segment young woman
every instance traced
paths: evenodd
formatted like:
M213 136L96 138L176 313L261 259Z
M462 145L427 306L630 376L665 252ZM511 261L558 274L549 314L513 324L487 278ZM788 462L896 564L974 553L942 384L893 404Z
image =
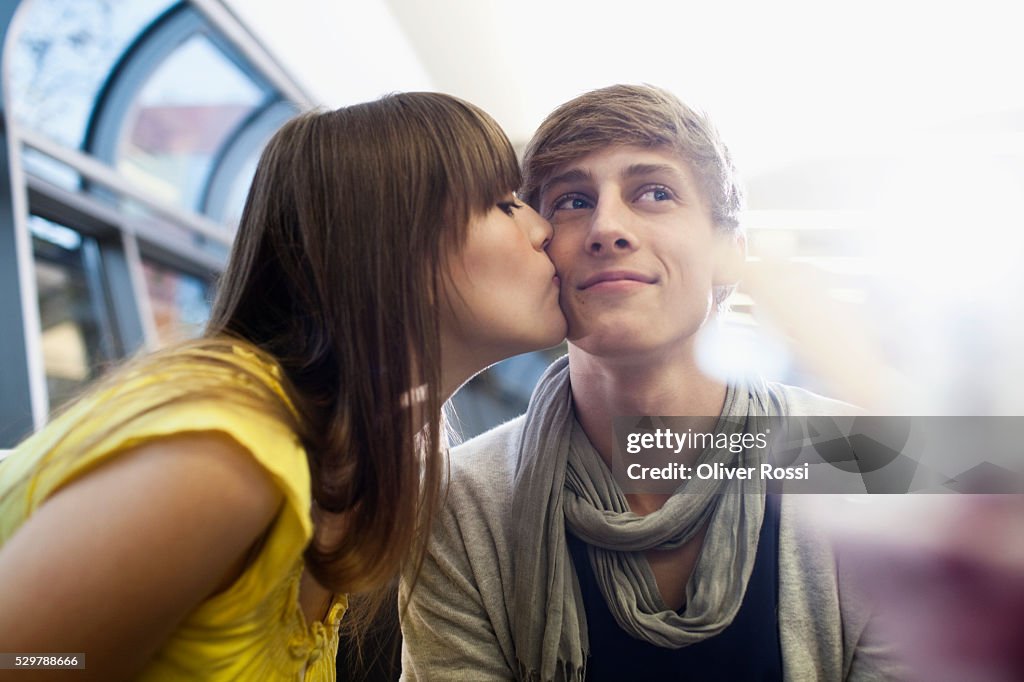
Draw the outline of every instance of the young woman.
M512 147L493 119L469 103L441 94L411 92L330 112L301 115L273 137L261 158L205 337L135 361L97 387L19 447L0 467L0 641L8 652L84 652L89 679L333 679L338 624L347 606L345 594L381 587L422 554L423 529L435 507L441 480L441 405L468 377L505 356L553 345L565 335L554 269L544 252L551 226L512 195L521 180Z

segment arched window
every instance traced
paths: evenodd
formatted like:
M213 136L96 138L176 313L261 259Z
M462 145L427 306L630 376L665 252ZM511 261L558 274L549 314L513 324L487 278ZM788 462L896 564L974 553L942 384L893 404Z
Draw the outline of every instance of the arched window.
M110 363L145 345L153 347L198 333L206 321L218 274L222 270L259 153L268 138L289 117L313 103L220 0L24 0L0 11L7 58L3 65L4 92L0 120L13 163L9 211L0 216L0 257L8 266L0 276L6 294L0 312L18 328L0 338L0 361L9 359L0 396L0 446L16 441Z

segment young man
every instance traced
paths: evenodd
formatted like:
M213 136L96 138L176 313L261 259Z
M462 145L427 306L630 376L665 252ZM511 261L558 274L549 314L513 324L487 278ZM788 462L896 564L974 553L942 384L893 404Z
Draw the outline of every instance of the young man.
M403 672L407 680L797 679L890 679L894 674L881 643L868 642L866 610L848 600L845 579L828 547L799 528L793 503L766 494L761 481L735 482L727 494L624 494L612 475L613 417L631 415L704 415L713 427L720 414L750 433L777 415L832 415L848 413L851 407L792 387L753 380L727 384L702 372L696 360L695 336L713 317L739 278L746 247L738 222L741 197L728 151L709 122L669 93L653 87L619 85L588 93L561 106L544 121L525 153L523 198L554 224L548 252L561 279L561 303L569 323L569 354L551 366L539 383L527 413L452 452L451 490L403 620Z

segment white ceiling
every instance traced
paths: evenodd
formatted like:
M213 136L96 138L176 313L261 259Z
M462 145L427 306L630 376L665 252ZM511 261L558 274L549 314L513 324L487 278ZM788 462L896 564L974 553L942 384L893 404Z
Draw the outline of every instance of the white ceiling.
M870 0L851 2L729 0L718 2L523 0L513 3L496 0L367 0L360 2L325 0L227 0L231 6L315 97L332 106L369 99L394 90L435 89L465 97L492 113L518 145L526 141L543 116L556 105L588 89L619 82L647 82L668 87L690 103L708 110L721 128L747 178L814 156L857 153L899 144L906 132L938 127L966 119L1024 129L1018 112L1024 112L1024 90L1019 83L1024 51L1016 2L910 2Z

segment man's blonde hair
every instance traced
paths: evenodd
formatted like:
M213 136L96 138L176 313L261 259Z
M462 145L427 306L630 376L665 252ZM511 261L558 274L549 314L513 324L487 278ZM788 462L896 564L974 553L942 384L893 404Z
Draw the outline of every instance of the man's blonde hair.
M666 90L648 85L615 85L586 93L558 107L542 123L525 150L523 161L524 182L519 196L536 209L545 185L554 171L568 163L609 146L627 145L666 149L677 154L690 165L709 205L713 222L718 228L738 229L743 199L730 153L707 116L692 109Z

